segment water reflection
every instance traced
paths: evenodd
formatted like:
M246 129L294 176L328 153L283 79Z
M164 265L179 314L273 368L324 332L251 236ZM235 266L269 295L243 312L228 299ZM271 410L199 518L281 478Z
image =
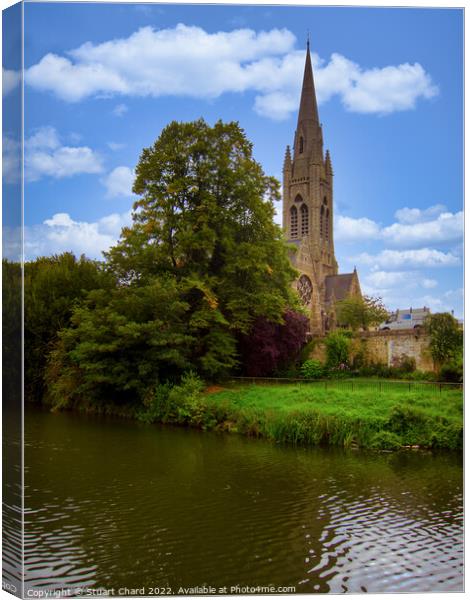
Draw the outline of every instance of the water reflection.
M30 412L27 416L26 566L28 586L62 587L79 584L109 588L169 586L173 589L202 585L296 586L297 592L449 591L462 589L462 467L459 455L383 454L287 448L228 435L210 434L70 415Z

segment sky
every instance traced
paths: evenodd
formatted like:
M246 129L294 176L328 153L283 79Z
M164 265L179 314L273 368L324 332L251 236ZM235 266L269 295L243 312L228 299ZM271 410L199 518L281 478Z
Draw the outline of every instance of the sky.
M309 32L317 96L325 146L330 150L334 173L334 234L339 273L357 268L363 293L381 296L389 309L428 306L434 311L453 310L462 317L463 209L463 10L455 9L136 4L35 3L25 3L24 114L25 161L24 238L26 259L70 250L96 259L118 239L121 227L131 222L133 170L143 148L151 145L171 120L238 121L253 144L253 154L267 173L281 179L285 147L293 142L305 57L306 39ZM19 168L14 156L19 143L13 131L21 89L17 55L3 51L3 164L5 197L19 186Z

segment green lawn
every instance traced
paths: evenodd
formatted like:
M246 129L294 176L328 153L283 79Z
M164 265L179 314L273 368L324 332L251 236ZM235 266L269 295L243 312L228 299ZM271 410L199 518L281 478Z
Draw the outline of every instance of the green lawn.
M390 449L416 445L423 447L461 449L463 424L462 407L463 396L461 391L445 389L440 393L425 387L410 391L402 386L388 388L380 392L376 387L348 390L346 386L326 390L320 384L298 384L266 385L240 385L214 392L204 394L200 400L198 418L203 427L223 429L270 439L279 442L314 445L325 444L348 447L360 447Z

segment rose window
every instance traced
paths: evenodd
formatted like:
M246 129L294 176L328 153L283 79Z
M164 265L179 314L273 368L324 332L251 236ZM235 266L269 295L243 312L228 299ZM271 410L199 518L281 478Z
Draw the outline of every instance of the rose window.
M306 275L302 275L299 279L297 283L297 290L299 294L301 300L304 305L309 304L312 298L312 294L313 290L312 284L310 280Z

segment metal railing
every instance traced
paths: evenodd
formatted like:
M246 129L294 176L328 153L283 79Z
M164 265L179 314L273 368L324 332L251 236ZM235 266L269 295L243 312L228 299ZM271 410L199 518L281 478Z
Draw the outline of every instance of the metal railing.
M323 379L291 378L259 377L231 377L229 381L235 383L249 383L263 385L286 384L292 383L313 385L325 390L329 390L338 389L347 391L364 390L372 390L380 392L385 391L426 391L439 394L448 390L463 390L463 383L419 381L379 379L351 379L353 378Z

